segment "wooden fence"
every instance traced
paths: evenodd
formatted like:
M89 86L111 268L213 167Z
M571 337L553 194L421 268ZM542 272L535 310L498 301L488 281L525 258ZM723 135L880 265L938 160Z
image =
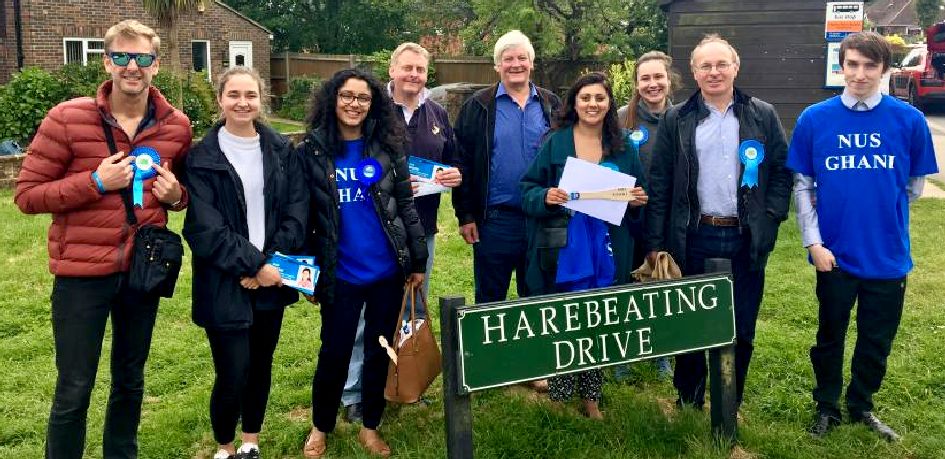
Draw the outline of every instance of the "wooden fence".
M285 94L290 80L302 76L315 76L325 80L336 72L345 68L358 67L370 71L374 65L369 56L355 55L334 55L303 53L282 53L271 56L271 86L273 95L278 96ZM434 59L437 84L460 83L492 84L498 80L491 57L466 56ZM537 60L532 77L538 85L561 92L565 88L579 75L588 70L607 70L611 63L591 60L570 61L550 60Z

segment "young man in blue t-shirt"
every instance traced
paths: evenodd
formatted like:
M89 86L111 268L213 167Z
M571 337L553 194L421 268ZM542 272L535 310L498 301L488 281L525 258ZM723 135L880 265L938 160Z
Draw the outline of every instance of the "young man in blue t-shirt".
M879 390L886 368L886 361L901 318L907 274L912 268L908 227L908 203L920 196L925 175L938 172L930 133L922 112L879 91L882 74L889 68L891 51L883 36L868 32L848 35L841 44L840 59L846 85L843 94L809 107L799 116L789 151L787 165L796 173L794 192L798 220L804 244L817 271L816 293L819 303L819 325L815 344L810 353L816 381L813 397L818 410L810 433L820 437L840 423L839 401L843 380L842 373L845 336L854 303L858 303L856 346L852 360L852 378L845 397L850 421L865 424L887 441L897 441L900 435L873 415L872 395Z

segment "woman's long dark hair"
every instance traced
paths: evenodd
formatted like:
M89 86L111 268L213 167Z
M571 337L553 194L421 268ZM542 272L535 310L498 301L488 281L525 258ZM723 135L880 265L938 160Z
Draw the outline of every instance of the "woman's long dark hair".
M577 94L583 88L590 85L599 84L604 87L609 99L609 107L604 119L602 129L602 145L606 156L624 151L625 145L623 132L619 124L617 113L617 105L610 85L605 74L598 72L590 72L578 78L569 89L565 97L565 103L559 112L555 125L555 129L565 128L577 124L578 118L575 107Z
M332 155L338 154L343 151L336 113L336 108L339 90L350 78L358 79L366 82L371 92L372 99L369 110L362 126L362 133L367 124L373 121L373 129L372 136L380 141L383 146L391 151L401 151L403 147L404 131L401 119L396 115L393 104L385 87L372 75L361 70L352 68L339 71L314 91L310 113L307 120L310 130L322 129L326 134L327 143Z

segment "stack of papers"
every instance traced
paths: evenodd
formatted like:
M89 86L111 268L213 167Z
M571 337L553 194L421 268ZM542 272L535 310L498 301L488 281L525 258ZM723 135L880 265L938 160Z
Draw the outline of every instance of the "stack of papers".
M417 192L414 197L422 196L446 192L450 189L434 182L435 173L439 171L450 168L450 166L415 156L410 156L408 160L408 166L410 174L419 177L419 187Z

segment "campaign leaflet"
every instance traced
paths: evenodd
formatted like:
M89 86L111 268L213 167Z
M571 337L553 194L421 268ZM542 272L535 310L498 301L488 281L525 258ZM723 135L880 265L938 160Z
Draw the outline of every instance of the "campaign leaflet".
M439 171L450 168L450 166L415 156L410 156L408 160L408 166L410 174L419 177L419 187L417 192L414 197L429 195L449 191L449 188L433 182L435 174Z
M276 251L267 262L278 268L281 276L283 285L293 288L305 294L310 295L314 295L314 287L317 283L320 272L320 268L314 263L314 257L305 255L297 256L286 255Z

